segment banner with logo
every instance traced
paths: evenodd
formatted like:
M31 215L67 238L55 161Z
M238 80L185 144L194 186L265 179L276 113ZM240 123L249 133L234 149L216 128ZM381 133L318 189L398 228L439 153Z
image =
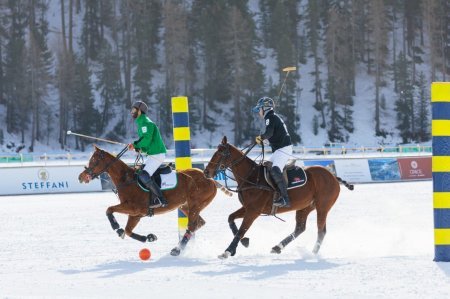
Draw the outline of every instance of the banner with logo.
M81 184L78 180L78 175L83 171L83 167L79 166L50 166L46 167L27 167L9 168L11 167L0 168L0 195L38 194L43 193L60 193L102 191L100 180L94 180L87 184Z
M406 158L397 158L400 170L401 179L407 180L424 179L431 179L432 177L431 157L410 157Z

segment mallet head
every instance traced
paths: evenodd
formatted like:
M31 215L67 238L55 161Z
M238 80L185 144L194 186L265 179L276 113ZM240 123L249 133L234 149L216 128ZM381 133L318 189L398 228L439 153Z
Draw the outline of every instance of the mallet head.
M284 72L296 71L294 70L298 69L294 66L290 67L286 67L281 70Z

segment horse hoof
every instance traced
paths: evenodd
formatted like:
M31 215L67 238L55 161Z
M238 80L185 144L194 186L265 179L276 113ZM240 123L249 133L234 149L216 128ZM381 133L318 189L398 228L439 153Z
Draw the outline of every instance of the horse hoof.
M281 252L281 248L278 246L276 246L272 248L271 253L273 253L280 254Z
M246 248L250 247L249 246L249 238L242 238L240 241L242 245Z
M217 257L220 259L226 259L232 254L228 251L226 251Z
M153 234L149 234L148 236L147 234L147 241L149 242L153 242L157 240L157 236Z
M124 239L125 235L125 231L121 228L119 229L116 230L116 231L119 237L123 239Z
M181 252L181 249L178 247L176 247L172 249L170 253L172 256L179 256Z

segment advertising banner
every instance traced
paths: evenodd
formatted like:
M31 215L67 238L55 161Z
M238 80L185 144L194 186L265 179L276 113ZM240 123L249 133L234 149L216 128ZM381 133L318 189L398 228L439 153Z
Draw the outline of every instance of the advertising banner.
M400 170L401 179L407 180L424 179L431 179L432 177L431 157L410 157L406 158L397 158Z
M393 158L383 158L381 159L369 159L368 162L371 175L373 181L393 181L400 180L400 173L398 164L397 159Z
M348 159L344 160L335 160L335 164L337 176L338 176L347 181L351 183L358 182L371 182L372 180L368 163L367 159Z
M78 176L83 169L81 166L49 166L43 167L0 168L0 195L38 194L43 193L59 193L82 192L102 191L100 180L94 180L88 184L81 184L78 180Z

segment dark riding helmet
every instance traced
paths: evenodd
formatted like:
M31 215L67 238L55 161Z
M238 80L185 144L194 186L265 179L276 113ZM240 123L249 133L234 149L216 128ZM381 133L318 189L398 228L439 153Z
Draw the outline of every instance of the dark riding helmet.
M137 101L132 105L132 109L133 107L142 111L142 113L146 114L148 110L148 106L142 101Z
M274 107L274 100L269 97L263 97L259 99L255 107L251 108L254 113L259 113L260 108L263 108L263 111L266 112L273 109Z

